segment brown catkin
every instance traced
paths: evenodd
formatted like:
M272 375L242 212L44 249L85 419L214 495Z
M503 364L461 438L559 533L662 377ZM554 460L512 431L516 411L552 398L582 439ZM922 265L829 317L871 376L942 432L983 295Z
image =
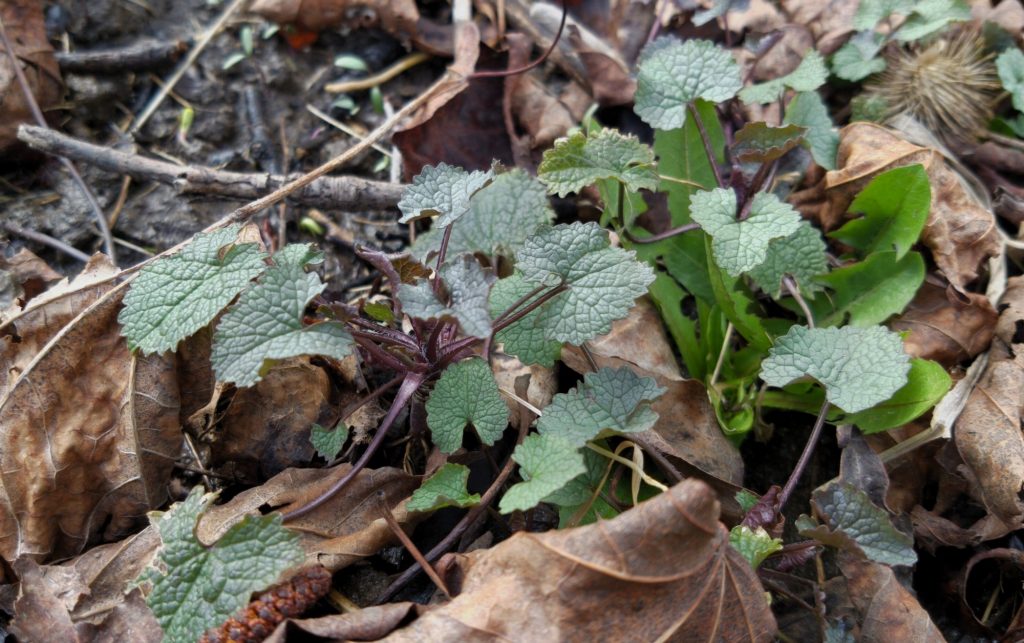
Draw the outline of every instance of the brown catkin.
M209 630L199 639L199 643L260 643L270 635L278 625L287 618L301 615L330 591L332 576L322 565L301 570L288 580L264 591L237 614L218 626Z

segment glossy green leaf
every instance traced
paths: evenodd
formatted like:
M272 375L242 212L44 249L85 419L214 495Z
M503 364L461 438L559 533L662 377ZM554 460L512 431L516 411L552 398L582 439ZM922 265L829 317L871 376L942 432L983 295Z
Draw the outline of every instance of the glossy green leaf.
M817 277L818 281L834 291L830 296L832 311L818 320L820 325L825 326L847 323L853 326L867 326L883 322L892 315L903 311L912 299L923 282L926 274L925 262L919 253L911 252L898 261L895 251L872 253L865 261L835 269L827 275Z
M807 129L791 124L778 127L769 126L766 122L759 122L749 123L736 132L731 150L733 156L742 162L766 163L774 161L780 158L803 141Z
M772 344L771 338L762 321L764 314L757 302L739 278L731 277L712 262L708 263L708 273L714 294L715 302L740 334L752 345L761 351L767 351ZM706 237L707 252L711 255L711 237Z
M913 359L907 377L907 383L902 387L888 400L866 410L847 415L841 419L843 423L856 424L864 434L871 434L902 426L921 416L941 400L949 390L953 382L943 366L931 360Z
M744 525L737 525L730 530L729 539L731 546L737 550L751 565L756 570L770 554L782 550L783 544L781 539L772 538L762 526L754 530Z
M865 215L850 221L829 235L866 255L872 252L896 250L896 259L902 259L917 240L927 221L931 205L931 192L928 174L921 165L915 164L890 170L875 177L857 196L849 207L849 211Z

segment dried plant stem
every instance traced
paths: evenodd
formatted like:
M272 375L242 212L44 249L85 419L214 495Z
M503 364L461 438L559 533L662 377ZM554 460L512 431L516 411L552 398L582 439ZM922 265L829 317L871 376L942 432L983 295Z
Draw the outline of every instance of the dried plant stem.
M81 176L72 162L64 157L60 157L61 161L79 187L93 212L104 246L105 252L116 266L116 253L106 216L92 191ZM10 61L21 91L36 123L43 128L49 128L41 109L33 94L23 70L7 34L3 20L0 17L0 38Z
M787 275L783 277L782 282L784 286L797 303L806 317L809 328L814 328L814 319L812 314L808 305L800 293L798 285L791 276Z
M349 81L330 83L324 86L324 90L330 93L343 93L367 90L385 83L398 75L430 59L431 55L421 52L416 52L400 59L392 65L381 71L365 78Z
M438 589L444 593L446 597L451 598L451 595L446 585L433 567L425 558L420 550L404 531L401 526L394 517L390 509L385 503L384 497L380 497L381 513L383 518L396 537L400 540L409 553L425 572Z

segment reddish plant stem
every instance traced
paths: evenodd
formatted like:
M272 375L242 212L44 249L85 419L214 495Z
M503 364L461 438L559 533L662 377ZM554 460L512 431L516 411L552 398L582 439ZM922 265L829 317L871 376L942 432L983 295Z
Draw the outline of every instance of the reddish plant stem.
M433 287L435 294L440 294L442 285L439 272L446 256L447 250L451 237L453 226L450 224L445 227L437 257Z
M686 105L694 121L699 133L705 152L714 175L718 187L726 187L718 166L714 152L711 145L710 139L702 119L694 104L691 102Z
M820 438L825 422L830 404L826 399L822 405L811 433L798 462L780 493L778 503L778 513L781 513L783 508L795 489L803 472L806 468Z
M391 331L375 324L356 324L353 318L352 322L363 330L357 329L350 329L350 333L354 336L362 337L377 342L409 349L412 350L418 350L418 346L405 335Z
M378 428L376 433L363 454L352 466L351 470L318 496L306 504L294 510L282 513L284 522L293 520L308 514L323 505L345 488L359 473L383 444L389 430L397 418L400 412L426 378L425 373L407 372L387 414Z
M400 383L405 378L404 374L394 378L371 392L345 409L343 411L338 421L340 422L345 420L359 409Z
M518 308L534 297L541 293L546 287L542 285L536 287L528 293L517 300L502 313L495 321L495 323L502 321L515 311Z
M405 362L384 350L370 339L360 336L357 331L352 331L356 343L387 367L399 372L420 372L425 370L424 366L419 364L414 364Z
M517 75L524 73L540 65L551 55L558 43L564 30L565 25L567 21L568 5L568 0L563 0L562 3L563 12L559 27L550 46L540 57L534 61L516 69L500 71L481 71L475 72L468 77L469 79L488 78L499 78Z

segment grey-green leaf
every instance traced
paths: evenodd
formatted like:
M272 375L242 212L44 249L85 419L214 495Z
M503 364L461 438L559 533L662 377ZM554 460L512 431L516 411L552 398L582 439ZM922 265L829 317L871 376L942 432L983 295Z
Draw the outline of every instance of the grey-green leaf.
M967 21L971 19L970 8L961 0L919 0L913 4L913 10L895 34L896 39L906 42L918 40L939 31L952 22Z
M699 98L714 102L722 102L733 98L742 87L739 67L729 52L708 40L691 40L683 41L673 38L660 38L649 45L642 53L638 62L637 88L634 111L646 122L656 129L675 129L683 126L687 118L687 104Z
M897 530L886 512L873 504L866 493L849 484L835 482L813 492L812 501L818 514L823 516L827 522L828 533L822 527L812 530L802 530L801 533L838 547L859 549L870 560L889 565L914 565L918 559L913 547L913 538Z
M153 584L146 601L163 629L164 641L171 643L193 643L209 628L222 623L249 602L251 593L265 588L276 581L284 571L302 562L304 555L297 535L283 527L281 515L247 516L233 526L210 548L196 539L195 530L198 519L214 498L213 494L203 495L201 487L196 487L184 502L175 504L168 511L152 518L161 536L162 546L158 553L156 567L145 570L139 580Z
M259 281L242 294L239 300L224 316L218 324L214 335L211 362L218 381L235 383L239 387L250 386L261 379L268 361L304 355L321 355L341 360L350 353L353 341L347 329L339 322L329 321L303 325L303 314L307 304L326 288L315 272L306 273L305 264L320 260L307 244L291 244L274 255L275 265L267 269Z
M776 79L747 87L740 91L739 95L742 101L749 104L773 102L779 98L787 87L799 92L806 92L815 90L825 82L828 76L828 71L823 57L816 50L812 49L807 52L804 58L795 70L786 75Z
M845 80L856 82L885 69L887 64L884 58L879 56L885 38L871 31L863 31L855 35L840 48L832 57L832 69L836 76Z
M1011 94L1013 106L1020 112L1024 112L1024 53L1018 48L1012 47L1003 51L996 59L996 68L1004 89Z
M800 215L788 204L781 201L773 194L762 191L753 197L749 216L742 221L737 219L737 200L735 192L728 188L717 188L710 191L697 192L691 200L691 216L712 238L712 246L716 263L731 276L735 277L761 264L765 260L770 240L788 236L795 232L801 221Z
M804 138L804 145L809 148L812 156L818 165L827 170L835 169L839 140L839 136L824 103L817 92L799 92L788 104L785 111L784 122L807 128Z
M849 327L812 329L802 326L792 326L786 335L777 339L761 367L761 378L770 386L781 387L803 377L811 377L825 386L827 400L850 414L864 410L888 399L906 383L911 360L903 349L903 344L899 335L881 326L862 328Z
M420 486L413 493L406 506L407 511L427 512L446 507L456 507L465 508L479 504L481 498L479 494L470 494L467 489L467 485L470 472L469 468L461 464L446 463Z
M567 288L540 308L537 324L543 327L547 338L578 345L596 336L610 332L612 322L625 316L637 298L645 294L654 277L653 270L647 265L636 261L635 252L609 247L608 233L595 223L576 223L542 227L537 234L528 239L517 254L517 266L525 280L537 285L554 286L561 285Z
M455 221L469 210L471 197L493 179L493 171L481 171L467 172L461 168L441 163L436 166L425 166L422 170L405 189L403 196L398 205L403 215L399 222L404 223L426 217L436 216L435 226L442 228Z
M341 451L348 437L349 429L343 422L339 422L333 429L328 429L318 424L313 424L311 429L310 440L318 455L326 460L330 461L336 458Z
M501 397L497 383L487 362L479 358L470 358L449 367L441 376L426 402L427 422L435 445L444 453L451 453L462 446L463 433L467 425L472 424L480 438L485 444L490 445L500 438L508 423L508 409Z
M502 498L499 506L501 513L509 513L516 510L527 510L533 508L545 498L559 490L575 478L587 470L581 452L566 440L552 435L531 434L514 450L512 458L520 465L519 473L523 480L509 488Z
M450 292L451 304L446 306L437 297L430 282L424 279L415 285L401 284L397 293L407 315L420 319L437 319L450 316L456 319L465 333L474 337L485 338L491 334L491 319L488 307L488 298L490 289L495 280L493 273L485 269L470 255L463 255L442 266L440 275Z
M547 186L550 193L563 197L572 192L578 192L602 179L613 179L624 184L629 191L636 191L641 189L656 190L658 183L654 152L649 146L642 143L634 136L626 135L612 129L603 129L589 136L580 131L555 143L554 147L546 151L538 168L538 178Z
M623 367L617 369L605 368L585 375L583 383L566 393L555 395L537 423L537 431L543 435L550 434L560 436L576 446L582 446L605 430L621 433L634 433L650 429L658 421L658 415L650 407L650 403L664 392L652 378L638 376L631 369Z
M518 357L525 364L537 364L551 368L559 357L561 350L561 342L548 338L540 308L529 313L512 325L496 333L495 341L503 345L504 353ZM535 285L525 280L519 271L497 282L491 290L490 299L491 316L496 319L512 305L535 289Z
M760 288L774 298L779 299L782 294L782 280L787 275L793 278L799 286L801 293L812 297L824 287L814 278L828 271L828 261L825 253L826 247L820 232L807 221L801 220L796 231L790 236L772 240L769 244L765 259L762 263L749 271L749 275Z
M264 256L254 243L236 244L240 226L234 225L209 233L200 233L180 252L157 260L142 269L124 299L124 307L118 316L130 350L140 349L144 354L174 350L179 342L205 326L239 294L249 282L265 270Z

